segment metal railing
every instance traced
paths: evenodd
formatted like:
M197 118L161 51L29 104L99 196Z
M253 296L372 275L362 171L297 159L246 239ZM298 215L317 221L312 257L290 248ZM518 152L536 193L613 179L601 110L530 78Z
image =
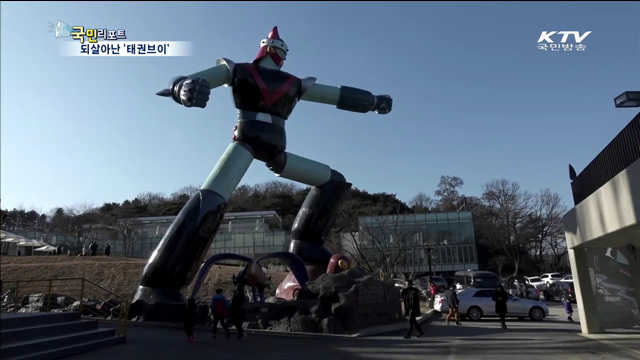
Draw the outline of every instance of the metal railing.
M118 337L125 337L127 332L129 303L126 298L91 281L83 278L60 278L58 279L32 280L3 281L3 290L7 296L1 299L3 312L17 312L21 311L25 312L52 312L79 311L83 316L114 320L117 325L116 333Z

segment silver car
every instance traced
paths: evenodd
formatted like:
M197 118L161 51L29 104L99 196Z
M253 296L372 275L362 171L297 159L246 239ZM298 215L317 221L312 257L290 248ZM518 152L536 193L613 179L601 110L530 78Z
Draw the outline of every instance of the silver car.
M494 293L494 289L487 289L469 288L457 293L459 301L459 314L463 317L476 321L484 317L499 317L495 310L495 303L492 299ZM520 319L524 319L528 317L535 321L540 321L549 315L549 307L544 303L536 300L522 299L513 296L509 294L509 299L507 305L507 317L515 317ZM448 312L447 300L443 295L436 298L435 310L444 313Z

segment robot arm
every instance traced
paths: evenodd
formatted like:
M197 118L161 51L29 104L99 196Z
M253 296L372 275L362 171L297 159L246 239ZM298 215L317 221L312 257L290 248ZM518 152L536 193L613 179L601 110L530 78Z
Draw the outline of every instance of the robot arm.
M206 80L210 84L210 88L213 89L222 86L227 86L231 83L234 68L235 64L230 60L225 58L221 58L216 61L216 66L210 68L193 74L188 76L190 78L201 78Z
M235 64L229 59L221 58L216 61L216 66L187 76L179 76L174 78L170 83L169 87L160 91L156 95L164 97L171 97L178 103L188 107L199 107L204 108L209 100L210 90L225 85L229 85L233 78Z
M392 107L392 98L387 95L374 95L368 91L356 88L345 86L338 87L315 83L315 78L307 78L302 80L303 84L303 94L301 98L303 100L331 105L335 105L338 109L355 112L363 113L374 111L380 114L386 114L390 112Z

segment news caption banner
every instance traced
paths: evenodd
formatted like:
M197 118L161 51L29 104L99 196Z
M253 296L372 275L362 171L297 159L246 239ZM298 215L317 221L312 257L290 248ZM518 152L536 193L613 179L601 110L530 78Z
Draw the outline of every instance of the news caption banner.
M95 28L91 29L86 29L82 26L74 26L70 34L73 40L78 41L64 42L62 45L62 55L67 56L163 56L167 57L190 56L193 54L193 47L191 42L179 41L128 41L125 29L111 30Z
M586 51L587 46L583 42L593 31L587 31L581 34L579 31L542 31L537 43L537 48L540 50L555 52L574 52L572 51L582 52ZM554 34L557 41L558 36L562 35L558 42L554 42L553 38ZM574 41L569 43L569 38L572 34Z

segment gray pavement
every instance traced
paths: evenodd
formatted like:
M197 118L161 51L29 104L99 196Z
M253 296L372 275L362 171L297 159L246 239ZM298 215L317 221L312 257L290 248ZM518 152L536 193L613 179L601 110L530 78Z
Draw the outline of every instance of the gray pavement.
M403 332L364 338L298 338L286 336L250 335L243 340L218 338L212 340L208 332L201 330L196 332L196 342L187 344L185 336L180 329L130 326L127 344L110 347L70 358L93 360L108 359L112 360L141 359L190 359L210 357L217 359L276 359L289 358L309 360L322 359L361 359L402 360L424 359L461 360L544 359L581 360L619 360L640 359L640 337L633 338L621 337L603 340L590 339L579 335L580 329L579 323L568 323L560 304L550 303L551 311L550 317L540 322L508 320L508 330L502 330L496 320L485 320L477 322L464 321L462 326L447 325L441 317L436 315L423 327L426 336L408 340L402 339Z

